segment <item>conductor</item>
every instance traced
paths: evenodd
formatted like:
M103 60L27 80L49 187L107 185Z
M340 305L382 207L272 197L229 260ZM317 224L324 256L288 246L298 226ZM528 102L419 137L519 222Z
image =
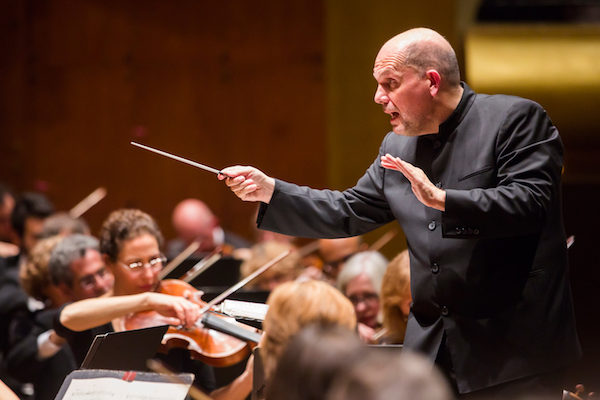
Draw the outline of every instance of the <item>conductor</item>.
M397 219L406 234L410 258L412 301L404 346L425 354L443 369L461 398L517 398L532 396L561 399L566 366L580 357L581 352L576 332L568 274L566 238L562 220L560 183L564 149L558 132L539 103L513 96L477 94L461 81L456 56L450 44L434 30L419 28L400 33L384 44L375 59L374 72L377 88L374 99L390 117L392 128L381 144L379 155L355 186L342 192L302 187L269 177L253 167L237 166L222 169L227 186L244 201L262 201L257 223L259 228L302 237L330 238L360 235Z

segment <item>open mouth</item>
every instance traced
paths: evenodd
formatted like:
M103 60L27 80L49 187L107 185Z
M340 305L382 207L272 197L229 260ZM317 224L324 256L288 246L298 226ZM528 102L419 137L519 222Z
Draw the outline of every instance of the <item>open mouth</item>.
M397 112L393 112L389 115L391 115L391 120L395 120L399 115L399 113Z

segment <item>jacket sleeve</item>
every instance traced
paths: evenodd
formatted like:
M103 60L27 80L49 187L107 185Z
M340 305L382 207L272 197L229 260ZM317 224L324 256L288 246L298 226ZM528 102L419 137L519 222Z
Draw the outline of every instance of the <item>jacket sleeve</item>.
M380 164L378 157L355 186L342 192L329 190L318 190L285 182L280 180L276 180L275 191L270 203L261 205L257 221L259 228L295 236L310 238L336 238L360 235L378 228L390 222L395 219L383 194L383 169Z
M536 103L524 99L515 103L509 110L496 137L496 171L497 183L494 187L465 190L446 189L446 210L443 215L443 232L445 237L464 237L464 227L470 227L480 237L501 237L538 232L543 228L551 208L560 206L560 180L563 158L563 146L557 130L552 124L545 111Z

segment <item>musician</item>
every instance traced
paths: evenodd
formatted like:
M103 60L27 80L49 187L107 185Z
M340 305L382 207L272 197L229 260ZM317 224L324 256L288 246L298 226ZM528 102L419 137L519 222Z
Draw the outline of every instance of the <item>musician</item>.
M231 167L222 170L231 189L243 200L263 201L258 227L304 237L338 237L362 234L397 219L406 235L410 255L413 304L408 320L404 347L420 351L440 365L459 394L495 398L533 395L559 398L567 365L580 357L569 282L565 232L561 216L560 186L563 152L560 136L543 109L533 101L505 95L479 95L461 81L456 56L450 44L434 30L419 28L404 32L385 43L377 55L373 72L377 83L375 100L391 118L393 131L386 135L377 158L356 186L343 192L311 189L276 180L251 167Z
M20 255L7 259L8 267L15 266L15 274L18 275L17 266L26 262L26 258L28 254L40 238L43 227L44 220L54 212L54 207L48 198L44 194L35 192L27 192L20 196L17 201L11 215L11 223L18 236L20 245Z
M381 290L380 299L383 318L383 326L386 332L384 342L390 344L401 344L403 343L412 300L410 285L410 266L408 250L405 249L400 253L389 263L384 275Z
M174 239L170 240L167 245L167 255L170 260L179 254L193 242L198 239L201 241L197 253L207 253L213 250L220 245L227 245L233 249L240 248L249 248L252 243L230 232L226 232L219 224L218 218L212 212L208 206L203 202L197 199L186 199L177 204L172 213L172 224L178 236Z
M28 192L18 198L11 215L11 225L17 234L19 243L19 253L15 255L0 260L0 353L4 354L8 351L9 339L9 327L13 318L17 315L27 310L27 296L20 287L19 280L19 266L25 264L29 253L38 240L45 218L53 213L54 209L52 204L46 196L40 193ZM21 396L21 389L16 382L6 375L4 362L0 367L0 378Z
M293 252L281 261L280 261L248 283L248 287L252 287L267 291L271 291L276 287L285 282L294 280L302 271L302 267L298 253ZM241 264L240 269L241 278L245 278L257 270L265 264L280 254L288 250L293 250L294 246L288 243L271 241L255 244L251 249L251 256Z
M353 304L357 319L360 337L368 343L371 342L373 335L381 328L380 301L380 295L383 278L387 268L388 260L378 252L374 251L364 251L356 254L349 258L341 270L337 278L337 287Z
M319 255L321 256L323 263L322 269L326 279L324 279L334 284L335 284L338 275L347 260L353 255L359 252L367 249L367 245L362 241L362 236L353 236L353 237L329 239L319 239Z
M58 336L51 328L59 307L68 302L101 296L112 288L113 276L105 267L100 255L98 239L85 235L78 234L65 237L56 236L40 240L33 248L26 264L21 267L20 274L22 286L29 296L43 304L44 308L36 310L30 315L21 315L13 320L11 328L11 337L12 345L6 357L7 369L11 375L25 382L32 382L36 400L54 399L65 377L78 366L69 347L64 339Z
M269 309L263 322L264 334L260 344L267 382L272 377L278 362L289 340L303 328L314 323L331 324L354 330L356 326L356 318L352 304L337 289L322 281L310 280L299 282L287 282L274 289L267 301Z
M166 260L161 251L163 240L159 227L151 216L139 210L123 209L112 212L102 225L100 240L100 251L106 266L114 277L114 287L107 297L83 300L68 304L62 308L54 323L54 328L58 335L65 338L69 342L78 363L82 362L89 347L97 334L126 330L124 317L131 313L153 310L164 316L164 322L176 326L182 325L191 329L200 316L200 307L195 303L180 296L174 296L155 292L159 285L158 274ZM243 399L250 393L252 380L251 361L245 372L228 386L217 390L213 368L190 358L187 350L173 349L166 357L158 357L175 370L195 373L197 384L217 399Z
M86 221L81 218L74 218L65 212L57 212L45 218L40 235L41 238L46 238L58 235L67 236L71 234L77 234L90 235L90 228Z

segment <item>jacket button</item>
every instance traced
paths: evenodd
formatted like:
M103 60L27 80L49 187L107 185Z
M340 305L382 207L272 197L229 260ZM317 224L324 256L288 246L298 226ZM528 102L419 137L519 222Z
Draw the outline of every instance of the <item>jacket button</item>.
M441 146L441 142L439 141L435 141L433 145L434 149L439 149Z
M431 231L435 230L436 226L436 225L435 221L431 221L428 225L428 229Z
M449 314L449 309L445 306L443 306L441 312L442 316L448 316Z
M467 234L467 229L464 227L462 227L461 230L461 234Z
M460 227L456 227L455 230L456 234L459 235L461 234L461 229Z
M434 185L438 188L442 188L442 182L438 182Z
M437 263L433 263L431 267L431 270L433 274L437 274L440 270L440 268L438 264Z
M478 229L474 229L473 232L475 235L479 235L480 231Z

